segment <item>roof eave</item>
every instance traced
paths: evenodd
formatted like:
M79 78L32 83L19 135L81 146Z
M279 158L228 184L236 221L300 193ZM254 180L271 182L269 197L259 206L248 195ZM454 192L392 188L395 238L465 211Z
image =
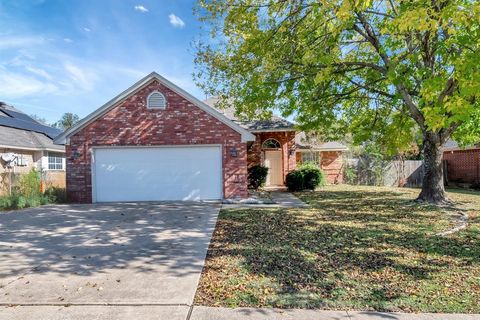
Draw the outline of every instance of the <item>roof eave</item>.
M28 147L16 146L0 145L0 148L7 149L21 150L34 151L50 151L54 152L65 153L65 150L49 148Z
M457 147L453 148L444 148L443 152L447 152L462 151L476 150L480 149L480 147L468 147L464 148Z
M297 130L294 128L280 128L278 129L257 129L247 130L250 131L252 133L272 132L293 132Z
M312 147L314 148L304 147L297 147L296 151L299 152L305 152L320 151L318 152L327 151L348 151L348 148L344 147L345 148L318 148Z

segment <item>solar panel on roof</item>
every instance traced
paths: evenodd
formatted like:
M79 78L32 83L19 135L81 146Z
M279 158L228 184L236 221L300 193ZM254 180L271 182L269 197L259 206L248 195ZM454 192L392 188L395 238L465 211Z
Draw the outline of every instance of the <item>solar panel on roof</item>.
M38 123L38 122L33 119L29 116L23 113L7 109L2 109L2 112L6 113L6 114L15 119L17 119L29 122Z
M19 119L7 117L0 117L0 125L21 129L42 133L53 139L61 133L62 131L58 129L39 124L40 123L30 121L26 121Z

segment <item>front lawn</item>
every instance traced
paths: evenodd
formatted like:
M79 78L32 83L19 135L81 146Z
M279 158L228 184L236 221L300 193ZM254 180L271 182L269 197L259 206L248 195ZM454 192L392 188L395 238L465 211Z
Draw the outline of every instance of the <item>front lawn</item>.
M480 193L453 191L448 193L450 198L469 208L469 227L459 232L445 237L436 235L454 226L450 210L414 204L410 201L418 194L419 190L352 186L326 186L317 192L296 194L303 200L311 205L312 209L230 209L221 211L195 300L196 304L213 306L345 309L414 312L451 312L480 313L480 215L477 210L480 206Z

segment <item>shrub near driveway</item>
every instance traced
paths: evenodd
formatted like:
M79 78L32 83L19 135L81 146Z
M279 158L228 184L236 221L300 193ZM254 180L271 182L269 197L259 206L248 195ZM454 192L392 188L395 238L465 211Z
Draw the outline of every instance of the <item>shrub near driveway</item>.
M49 187L43 194L41 191L41 184L40 175L34 168L28 173L22 175L19 180L18 185L14 186L11 195L0 196L0 210L20 209L30 207L34 207L50 203L56 203L65 202L66 198L65 193L65 189L56 187Z
M216 228L196 298L196 304L236 307L241 306L260 307L347 309L416 312L445 312L480 313L480 238L479 215L480 195L471 193L449 193L450 197L476 209L469 211L470 223L467 229L447 237L435 235L453 226L448 214L437 208L413 204L410 200L416 197L418 190L370 187L328 186L317 192L300 193L296 194L311 205L312 209L290 209L222 210Z

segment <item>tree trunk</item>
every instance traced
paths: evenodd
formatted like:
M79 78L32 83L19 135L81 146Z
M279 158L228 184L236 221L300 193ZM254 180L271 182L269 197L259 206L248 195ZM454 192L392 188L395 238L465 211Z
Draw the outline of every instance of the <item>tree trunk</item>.
M424 175L421 192L417 199L419 201L435 204L443 204L448 202L445 192L444 186L442 157L443 155L443 149L442 142L439 135L437 133L427 132L424 135L424 144L423 148L424 158Z

